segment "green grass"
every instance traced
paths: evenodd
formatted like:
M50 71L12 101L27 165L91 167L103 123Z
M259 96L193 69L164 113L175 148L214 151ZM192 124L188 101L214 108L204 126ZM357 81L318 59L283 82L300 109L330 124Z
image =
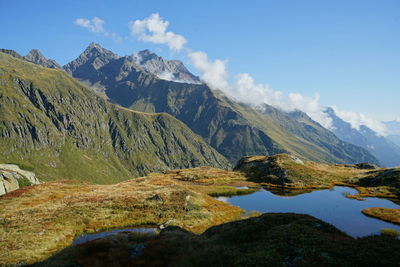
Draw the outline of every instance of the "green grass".
M20 188L26 187L27 186L31 186L32 184L27 178L23 177L19 179L17 179L19 187Z
M18 165L20 169L28 171L33 172L35 168L33 166L25 164L14 162L8 162L5 164L9 164Z
M381 229L381 231L380 231L382 235L388 236L396 238L400 236L400 232L396 230L392 229L388 229L385 228Z

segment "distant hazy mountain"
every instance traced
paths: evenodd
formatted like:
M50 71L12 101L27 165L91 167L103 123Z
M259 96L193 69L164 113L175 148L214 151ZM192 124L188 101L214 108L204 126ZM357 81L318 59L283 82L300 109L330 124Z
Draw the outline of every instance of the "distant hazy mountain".
M386 121L388 122L383 122L387 128L388 132L388 135L385 137L395 143L396 145L400 146L400 121Z
M62 68L56 61L49 59L46 58L40 51L36 49L32 49L26 56L22 56L13 50L5 49L0 49L0 53L1 52L12 55L17 58L26 60L33 63L49 68L62 69Z
M201 83L199 78L188 71L181 61L175 60L166 60L156 54L152 53L148 50L143 50L132 55L132 59L146 71L156 75L158 78L167 80L172 81L188 83L193 83L197 84Z
M337 116L332 108L327 108L326 113L332 118L334 127L333 131L336 136L343 140L348 142L362 147L366 149L380 161L384 166L389 167L396 166L400 165L400 147L390 140L384 137L379 135L375 132L369 128L363 125L358 130L352 127L351 124L346 122ZM393 124L394 128L395 130L395 124Z
M292 153L302 158L316 161L340 163L370 162L377 164L376 158L363 148L343 142L321 126L307 118L302 121L294 115L290 116L280 110L270 107L262 113L247 105L238 103L218 92L211 89L206 84L181 83L164 80L159 78L160 70L164 70L166 61L145 50L139 53L150 58L143 61L133 57L120 57L96 44L92 44L76 59L63 67L76 78L89 82L93 85L104 88L106 94L112 102L141 111L150 112L167 112L185 123L196 133L202 136L205 140L233 163L245 155L268 155L284 152Z
M194 133L183 123L168 114L151 114L133 111L110 103L62 70L45 68L0 52L0 162L6 163L10 162L34 167L41 180L64 179L76 179L104 183L111 183L154 172L158 172L169 169L203 166L228 167L229 163L224 157L212 148L199 136ZM97 66L102 64L99 57L93 64Z

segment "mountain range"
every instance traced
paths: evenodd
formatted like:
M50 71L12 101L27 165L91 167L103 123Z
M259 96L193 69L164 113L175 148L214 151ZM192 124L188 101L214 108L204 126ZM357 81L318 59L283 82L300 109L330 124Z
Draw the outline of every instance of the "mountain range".
M147 50L124 56L120 56L92 42L77 58L62 67L53 60L46 59L36 48L24 57L11 50L2 49L1 70L10 77L0 97L3 109L9 111L2 113L0 134L5 152L0 153L0 160L41 166L38 175L49 172L50 180L63 176L67 178L79 175L78 179L107 183L123 180L123 176L140 176L154 171L206 165L227 168L244 156L253 155L271 155L279 153L289 153L306 160L340 164L367 162L378 165L391 165L397 162L386 161L385 155L359 141L360 135L350 139L343 129L352 130L344 121L337 117L335 123L337 131L332 132L311 119L308 115L300 111L286 112L269 105L255 107L238 102L219 91L212 89L191 73L179 60L167 60ZM78 169L68 175L72 163L77 165L79 161L89 169L98 168L98 177L88 175L89 171L78 174ZM36 67L26 61L45 67Z
M119 56L97 44L92 43L78 58L65 65L64 69L74 77L91 85L96 88L103 88L105 94L112 102L131 109L147 112L166 112L181 120L213 147L233 163L246 155L262 154L267 155L284 152L288 152L307 159L327 162L344 163L366 161L378 164L378 160L365 150L342 141L315 122L305 128L303 123L293 119L288 122L286 113L273 107L268 108L274 112L262 113L247 105L234 101L218 91L212 89L205 84L175 82L163 79L158 76L159 71L152 73L150 69L138 64L137 56ZM143 58L161 60L158 56L145 51L137 53ZM180 74L174 74L178 77L185 77L187 68ZM285 121L279 121L283 117Z
M385 124L389 127L393 124L391 134L386 137L380 135L371 129L364 125L362 125L357 129L351 126L351 124L338 117L332 108L327 108L325 111L332 120L333 133L341 139L347 142L357 145L366 149L380 161L382 165L387 167L400 166L400 147L396 143L396 134L400 134L400 130L396 130L396 122L390 122Z
M112 104L91 89L74 79L63 70L42 67L0 52L0 163L16 163L33 168L41 180L74 179L104 183L112 183L147 174L151 172L159 172L173 168L183 168L207 165L225 168L229 166L229 162L212 148L199 136L193 133L185 124L168 114L138 112Z

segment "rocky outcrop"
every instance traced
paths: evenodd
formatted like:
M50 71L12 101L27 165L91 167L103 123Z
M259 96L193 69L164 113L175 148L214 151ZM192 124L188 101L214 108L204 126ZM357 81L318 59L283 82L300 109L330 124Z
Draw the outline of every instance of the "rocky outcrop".
M34 184L38 184L41 182L37 178L33 172L26 171L21 169L16 165L12 164L0 164L0 196L10 192L18 189L21 187Z
M281 160L292 161L297 164L304 165L303 161L293 156L289 155L281 154L282 155L270 156L251 156L242 158L237 164L234 169L236 171L240 171L245 173L252 181L257 182L262 182L280 185L291 183L291 181L288 176L287 170L280 163Z

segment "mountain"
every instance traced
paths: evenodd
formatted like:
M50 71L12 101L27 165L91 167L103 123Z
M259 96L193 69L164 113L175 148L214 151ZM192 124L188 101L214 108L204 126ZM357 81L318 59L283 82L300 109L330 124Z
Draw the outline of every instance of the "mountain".
M389 134L385 137L400 147L400 121L386 121L388 122L383 122L387 128L388 133Z
M20 59L24 59L24 57L20 55L20 54L13 50L9 49L0 49L0 52L11 55L12 56Z
M156 54L152 53L148 50L144 50L133 54L132 59L146 71L155 75L159 78L171 81L189 83L200 84L201 82L199 78L188 71L181 61L175 60L166 60Z
M327 108L325 112L332 118L333 133L341 139L345 141L356 145L362 147L366 149L380 161L384 166L388 167L399 166L400 164L400 147L395 144L383 136L378 135L378 134L369 128L363 125L358 129L353 128L350 123L345 121L336 115L334 110L331 108Z
M24 58L24 59L33 63L40 65L44 67L51 68L62 69L62 68L56 61L49 59L45 58L42 53L38 50L36 49L32 49Z
M0 53L1 52L12 55L14 57L28 61L44 67L50 68L61 69L63 68L55 61L50 59L48 59L37 49L32 49L26 56L22 56L13 50L7 49L0 49Z
M302 141L305 147L309 147L316 151L320 151L320 155L326 151L333 156L343 160L345 162L351 162L355 163L360 162L369 162L378 165L380 165L379 161L366 150L347 142L346 142L339 138L329 130L310 118L306 113L299 111L295 111L287 113L267 105L265 105L260 111L288 132L292 134ZM354 161L355 158L359 160Z
M206 84L192 84L175 82L159 79L157 75L146 71L130 57L119 57L97 45L91 44L77 59L67 64L64 68L79 80L89 81L93 85L103 88L106 95L113 102L137 110L147 112L167 112L185 123L196 133L203 137L210 145L234 163L245 155L268 155L285 152L291 153L301 158L317 161L340 163L353 163L366 161L377 164L377 160L366 150L350 144L343 142L321 127L314 131L313 126L305 126L294 119L290 119L285 113L272 107L268 107L271 112L261 113L247 105L235 102L218 91L210 89ZM294 134L297 128L304 128L299 134ZM96 65L99 60L102 64ZM75 67L74 71L71 66Z
M77 179L102 183L111 183L154 172L177 168L206 165L220 167L229 167L228 161L189 129L186 125L168 114L152 114L137 112L111 104L92 90L75 80L63 70L44 68L0 52L0 162L34 167L40 180L68 179Z

